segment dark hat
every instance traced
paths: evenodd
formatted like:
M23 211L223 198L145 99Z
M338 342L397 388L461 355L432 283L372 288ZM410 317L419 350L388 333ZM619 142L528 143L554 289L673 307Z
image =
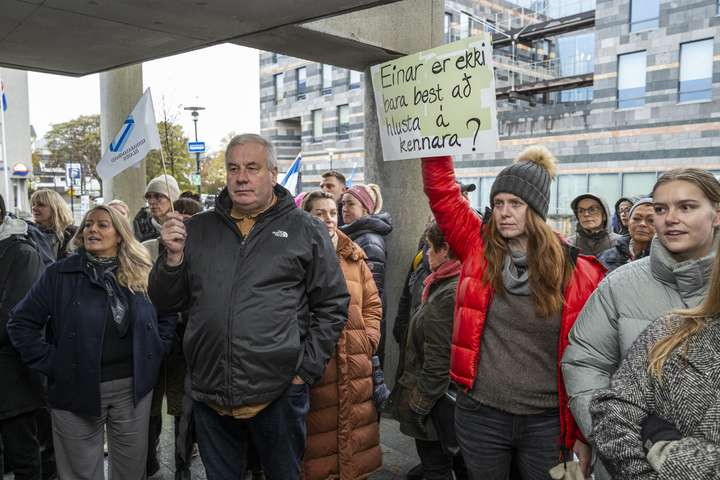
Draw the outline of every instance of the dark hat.
M522 151L513 164L502 170L497 176L491 188L490 197L491 205L497 193L510 193L520 198L528 204L541 218L546 219L549 207L551 179L555 176L555 158L549 150L542 146L532 146Z

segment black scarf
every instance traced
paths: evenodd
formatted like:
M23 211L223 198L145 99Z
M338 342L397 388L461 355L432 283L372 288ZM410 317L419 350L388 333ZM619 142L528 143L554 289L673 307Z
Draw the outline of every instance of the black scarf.
M97 257L85 251L87 271L92 281L104 288L109 298L111 311L111 318L121 338L127 334L129 327L129 305L128 298L123 288L119 285L116 274L119 265L117 257Z

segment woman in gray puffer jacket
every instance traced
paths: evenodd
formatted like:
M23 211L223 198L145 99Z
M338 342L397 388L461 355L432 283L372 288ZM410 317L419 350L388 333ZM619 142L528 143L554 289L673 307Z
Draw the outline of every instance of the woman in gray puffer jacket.
M653 193L657 237L652 242L650 256L620 267L603 281L585 305L569 336L569 345L563 356L562 369L573 415L586 438L590 438L593 430L589 410L590 399L597 390L608 388L612 376L632 344L652 321L674 310L698 306L706 295L715 254L715 232L720 222L720 184L710 172L689 168L666 172L656 183ZM596 479L609 478L600 465L596 465Z
M720 375L720 257L716 257L715 269L709 293L700 307L683 311L657 321L641 335L612 379L611 388L597 393L591 403L595 442L605 465L616 480L695 480L720 478L720 402L718 398Z

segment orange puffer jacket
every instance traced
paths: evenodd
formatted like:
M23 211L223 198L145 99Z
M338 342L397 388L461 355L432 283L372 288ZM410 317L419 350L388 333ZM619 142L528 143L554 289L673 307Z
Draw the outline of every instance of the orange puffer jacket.
M380 322L382 315L381 301L371 272L366 263L364 251L345 235L338 231L337 255L350 293L347 322L340 336L335 353L331 358L320 381L314 384L310 393L310 409L307 419L307 440L303 467L305 480L348 479L363 479L381 468L382 464L377 413L372 400L373 387L371 358L380 341Z

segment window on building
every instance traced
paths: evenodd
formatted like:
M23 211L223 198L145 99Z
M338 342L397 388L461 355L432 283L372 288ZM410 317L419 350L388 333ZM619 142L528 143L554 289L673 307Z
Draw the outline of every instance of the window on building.
M345 139L349 138L350 120L350 112L349 105L346 104L337 106L338 127L337 128L338 137L341 139Z
M296 95L298 100L305 98L306 92L306 84L307 76L306 67L300 67L296 69Z
M713 67L713 39L709 39L681 44L680 60L679 102L696 101L712 100Z
M631 108L643 106L645 102L646 74L646 51L631 53L618 56L618 108Z
M549 214L558 214L557 207L557 193L558 189L557 186L558 184L557 179L553 179L551 183L550 192L549 211L548 209Z
M631 0L630 17L630 31L633 32L658 28L659 24L660 8L660 0Z
M332 69L332 65L322 64L322 93L325 94L330 93L332 89L333 74Z
M626 197L631 196L648 196L651 192L654 185L657 179L657 174L654 172L645 172L641 173L624 173L622 181L622 196Z
M444 15L444 37L445 43L449 43L453 41L453 37L451 29L452 29L452 13L446 12Z
M465 38L470 36L471 32L469 28L471 25L472 20L470 15L465 12L460 12L460 38Z
M273 76L274 94L276 103L281 102L284 98L284 73L279 73L274 75Z
M485 19L484 27L484 31L489 33L492 34L496 31L495 26L495 22L491 20L487 19Z
M361 75L360 71L350 70L349 83L349 85L351 89L358 88L360 87L361 81Z
M323 134L322 113L322 109L312 110L312 141L315 142L321 141Z
M570 35L558 38L557 43L557 47L559 66L561 76L571 76L585 74L594 72L595 62L594 63L595 36L594 32L576 35ZM569 102L588 101L592 100L592 88L588 87L563 91L560 94L560 102Z
M479 188L480 191L479 196L479 202L478 207L484 212L485 207L491 207L490 202L490 193L492 186L495 180L495 177L480 177Z
M559 214L572 214L571 203L574 198L581 194L587 193L587 176L584 174L570 174L568 175L560 175L558 178L558 192L557 209Z
M608 204L613 205L616 200L621 197L619 178L618 174L614 173L610 174L590 174L588 181L588 191L596 194L605 199Z

